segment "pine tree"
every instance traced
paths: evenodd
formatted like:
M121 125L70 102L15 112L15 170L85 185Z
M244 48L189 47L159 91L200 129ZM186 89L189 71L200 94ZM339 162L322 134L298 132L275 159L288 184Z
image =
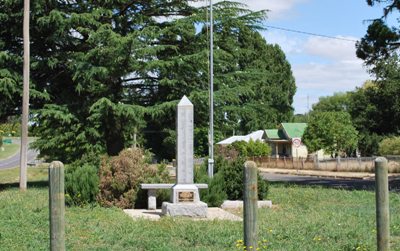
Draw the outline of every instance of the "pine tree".
M34 146L47 158L70 162L89 154L107 153L112 156L132 144L134 132L139 132L139 143L151 148L161 159L174 157L175 127L175 108L178 101L183 95L187 95L195 105L195 134L197 154L205 154L208 122L208 40L206 7L194 8L186 1L143 0L139 1L114 0L106 1L51 1L37 0L31 4L31 108L39 138ZM215 133L217 139L231 133L233 129L244 132L264 128L290 119L293 110L291 106L295 87L289 64L278 46L268 45L259 32L262 23L265 19L265 12L251 12L242 5L225 1L215 5ZM19 112L21 89L22 49L21 45L22 25L21 2L16 0L7 0L0 3L0 19L5 28L0 31L0 91L3 99L0 114L1 119Z

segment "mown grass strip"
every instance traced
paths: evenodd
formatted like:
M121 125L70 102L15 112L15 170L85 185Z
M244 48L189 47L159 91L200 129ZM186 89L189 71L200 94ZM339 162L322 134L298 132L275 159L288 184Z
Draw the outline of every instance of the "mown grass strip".
M271 184L270 196L275 206L271 209L260 209L258 213L259 239L262 243L261 250L299 250L376 250L375 213L375 200L374 193L370 191L353 191L313 187L290 186ZM67 250L239 250L236 246L237 241L243 239L243 227L241 222L215 221L208 222L166 218L156 222L145 220L134 221L117 208L85 207L71 207L66 209L66 240ZM28 191L24 193L19 192L18 188L6 188L0 192L0 250L48 250L48 187L29 185ZM390 193L391 219L391 250L400 250L400 193ZM36 180L44 178L44 173L36 171Z
M275 206L271 209L259 209L258 217L260 249L276 250L376 250L375 213L375 195L373 191L353 191L315 187L305 187L292 185L270 184L270 198ZM67 250L238 250L244 247L236 247L237 241L243 239L243 227L241 222L217 221L193 221L185 219L177 219L165 218L157 222L145 220L134 221L117 208L105 208L93 207L70 207L66 209L66 242ZM49 236L47 168L28 168L28 191L23 193L19 192L16 180L19 169L13 169L0 171L0 230L0 250L49 250ZM400 251L400 193L390 193L391 229L391 249ZM4 182L15 186L4 186Z
M42 166L34 167L28 167L28 182L29 182L31 186L38 183L43 182L47 182L48 178L48 170L46 165L40 165ZM10 168L12 169L8 169L0 170L0 189L2 185L3 186L15 184L19 182L19 173L20 169L18 168Z
M6 159L18 153L19 149L19 145L17 144L3 144L2 148L3 146L4 151L0 150L0 160Z

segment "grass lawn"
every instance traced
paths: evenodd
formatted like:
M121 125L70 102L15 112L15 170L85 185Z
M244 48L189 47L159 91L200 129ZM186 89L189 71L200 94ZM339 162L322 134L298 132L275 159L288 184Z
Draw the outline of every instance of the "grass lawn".
M270 185L270 198L276 206L272 209L259 209L259 241L267 240L267 250L376 250L375 215L375 200L374 193L369 191L351 191L312 187L288 186L274 184ZM67 250L237 250L236 241L242 239L242 223L225 221L196 221L166 218L156 222L144 220L134 221L118 209L108 209L97 207L74 207L66 209L66 240ZM29 173L35 182L28 184L28 191L24 193L19 192L17 187L9 186L1 186L1 183L8 182L3 179L0 183L0 250L48 250L49 241L48 204L48 192L47 185L43 180L47 178L46 169L30 168ZM400 194L391 192L391 250L400 250ZM10 170L0 172L0 178L6 172L8 177L13 176ZM13 169L16 176L18 169Z
M42 165L38 167L29 167L28 165L28 177L29 185L34 186L39 184L37 183L43 183L47 184L48 176L47 166L43 165ZM13 169L8 169L0 170L0 191L6 187L14 186L18 186L19 178L19 173L20 169L18 168L11 168Z
M17 153L20 147L20 145L16 144L3 144L4 151L1 151L0 149L0 160L8 158L12 156Z

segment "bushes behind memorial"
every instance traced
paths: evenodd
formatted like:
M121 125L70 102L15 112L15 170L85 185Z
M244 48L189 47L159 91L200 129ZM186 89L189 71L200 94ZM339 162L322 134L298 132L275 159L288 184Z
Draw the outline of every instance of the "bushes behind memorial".
M391 137L389 138L383 139L379 144L379 153L382 155L400 155L400 137Z
M19 136L21 133L21 126L19 122L15 122L13 123L4 123L0 124L0 131L2 131L5 137L6 136Z
M99 185L98 168L95 166L88 163L81 165L78 163L74 163L74 164L66 166L65 173L65 200L67 205L82 206L86 204L95 203L97 195L99 191Z
M267 144L259 140L253 141L255 140L250 139L249 142L243 141L238 141L234 142L229 146L227 147L231 147L238 151L239 155L240 156L246 158L250 157L269 156L271 152L271 147Z
M169 178L165 163L154 167L149 164L150 154L138 148L124 150L117 156L112 157L104 156L85 156L72 164L66 166L65 173L65 196L67 205L76 206L81 206L98 202L102 206L109 207L114 206L122 208L132 208L136 205L145 207L147 203L147 197L144 191L139 189L141 183L169 183ZM159 199L166 199L166 195L160 191Z
M236 141L229 145L217 145L216 150L217 154L229 159L235 159L239 157L245 158L265 156L269 156L271 152L271 147L267 144L263 143L262 141L258 140L255 141L251 139L249 142L243 141Z
M225 181L224 177L222 172L216 172L211 180L207 173L207 164L203 164L203 165L195 170L195 183L208 183L208 189L199 189L201 201L207 203L209 207L219 207L228 197L224 187Z
M119 155L114 157L103 159L99 172L100 178L100 192L97 199L99 203L103 206L109 207L114 206L122 208L133 208L135 203L144 204L137 201L140 184L152 182L157 183L164 183L168 182L168 174L165 168L161 167L150 166L147 162L143 150L137 148L123 150ZM140 199L144 199L143 196L139 196Z
M206 182L209 184L209 188L201 191L201 200L205 202L210 206L218 206L222 204L223 200L227 199L230 200L243 200L243 191L244 187L243 180L243 173L245 158L239 157L233 160L228 160L222 157L216 157L214 166L215 172L213 180L208 179L207 172L207 163L204 163L201 167L196 170L196 183ZM261 200L267 198L268 190L268 183L261 178L260 174L258 174L258 198Z

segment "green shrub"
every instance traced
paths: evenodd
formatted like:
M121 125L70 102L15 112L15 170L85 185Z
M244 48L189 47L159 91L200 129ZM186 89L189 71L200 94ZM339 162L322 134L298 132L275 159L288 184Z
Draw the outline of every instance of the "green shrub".
M225 146L227 145L216 145L215 150L216 157L217 156L223 156L224 158L231 159L236 159L240 154L238 150L237 150L231 145Z
M223 176L225 180L225 190L227 194L229 200L243 200L243 192L244 186L243 182L245 158L238 158L232 161L226 160L222 158L218 158L217 162L221 163L219 168L220 168ZM266 198L268 193L268 186L267 181L262 179L258 172L258 198L261 200Z
M224 179L224 184L226 193L229 200L242 200L243 196L243 188L244 190L243 181L243 165L246 159L242 158L238 158L232 161L229 161L222 158L217 158L216 164L218 165L219 172L223 173Z
M200 197L203 202L207 203L209 207L219 207L223 202L223 201L227 199L227 195L225 191L225 186L224 188L225 183L224 178L221 172L216 171L212 180L208 176L207 168L207 163L206 163L195 169L195 183L206 183L209 185L208 189L200 189Z
M95 166L86 163L81 166L74 164L66 166L65 173L65 197L67 205L76 205L81 206L87 204L96 202L96 197L99 191L98 187L99 185L99 179L97 169Z
M124 150L117 156L102 160L100 171L100 192L98 196L98 202L103 206L109 207L114 206L122 208L134 208L137 201L139 206L143 206L144 202L143 196L144 191L140 192L140 184L153 182L158 183L164 183L168 178L168 174L166 171L165 166L158 166L150 165L145 162L146 158L142 149L137 148L135 149L128 149Z
M14 122L16 123L6 123L0 124L0 131L3 131L6 136L16 136L20 135L21 131L21 126L19 122Z
M360 132L359 136L358 147L359 150L362 156L374 156L379 154L379 144L382 140L383 138L384 137L375 133L365 132Z
M382 155L400 155L400 137L390 137L392 138L387 138L383 140L379 143L379 153Z
M258 198L261 200L267 199L268 194L269 190L269 185L268 181L264 180L261 176L259 171L258 174Z
M247 157L251 157L268 156L271 154L271 148L268 144L263 142L259 140L254 141L251 139L247 144Z
M97 170L98 170L101 164L103 158L107 158L107 156L106 155L102 156L99 157L99 154L94 152L87 152L78 160L73 162L73 165L78 166L82 166L86 164L92 165L93 166L97 168Z
M207 190L200 192L201 200L205 202L210 206L220 206L225 199L234 200L243 200L243 195L244 183L243 185L244 166L245 158L241 157L234 160L227 160L221 157L217 157L215 160L215 172L213 180L209 180L207 174L207 163L204 163L201 167L196 170L195 181L198 182L207 182L209 186ZM258 173L258 198L261 200L267 198L268 190L268 185L267 181L263 180Z
M239 153L239 156L248 158L248 157L269 156L271 152L271 147L267 144L259 140L254 141L251 138L249 142L241 141L237 141L232 143L228 148L231 148L235 150Z
M248 143L244 141L235 141L237 142L233 142L230 146L229 144L228 148L232 148L236 150L237 151L239 155L244 157L248 156L248 151L247 147Z
M144 174L143 180L144 181L140 183L173 183L170 179L166 164L162 163L157 165L149 166L153 171ZM139 189L137 195L134 205L135 208L147 208L148 199L147 190ZM170 190L164 189L158 189L157 192L157 207L161 206L162 202L170 200ZM156 167L156 173L154 171Z

